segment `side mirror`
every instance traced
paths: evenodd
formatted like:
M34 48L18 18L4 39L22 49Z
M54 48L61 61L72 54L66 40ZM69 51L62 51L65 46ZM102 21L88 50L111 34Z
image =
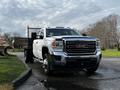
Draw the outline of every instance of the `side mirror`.
M40 39L43 39L43 37L44 36L40 35Z
M31 33L31 37L33 40L36 39L36 34L37 36L36 32L32 32L34 33Z
M84 36L87 36L87 34L85 33L81 34Z

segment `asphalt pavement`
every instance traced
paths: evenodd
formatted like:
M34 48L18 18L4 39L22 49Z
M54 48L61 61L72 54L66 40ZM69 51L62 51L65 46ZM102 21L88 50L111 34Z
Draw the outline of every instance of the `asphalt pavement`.
M29 64L29 67L31 67L33 72L32 76L22 85L16 90L120 90L120 58L102 58L99 69L97 70L95 74L91 75L85 74L87 73L83 71L79 72L58 72L53 74L55 75L49 76L44 75L43 70L42 72L41 64L37 61L36 60L34 64ZM24 61L24 58L23 53L17 53L18 57L22 60Z

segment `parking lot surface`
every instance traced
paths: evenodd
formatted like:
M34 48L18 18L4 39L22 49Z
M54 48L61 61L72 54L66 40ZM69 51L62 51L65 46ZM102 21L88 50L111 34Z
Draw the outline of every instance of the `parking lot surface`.
M98 70L97 70L95 74L90 75L86 74L87 73L83 71L77 72L55 72L53 75L49 76L45 75L42 70L41 65L38 61L34 61L36 62L33 64L29 64L29 67L31 67L33 72L33 75L21 86L16 90L20 90L53 90L120 90L120 58L102 58L100 66ZM23 53L17 53L18 57L22 60L24 60Z

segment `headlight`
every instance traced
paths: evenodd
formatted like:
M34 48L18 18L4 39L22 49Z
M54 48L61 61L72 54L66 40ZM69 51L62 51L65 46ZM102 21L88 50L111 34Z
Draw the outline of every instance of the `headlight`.
M63 47L63 43L64 42L55 40L53 41L51 46L53 47L51 48L62 49Z
M100 40L97 40L96 43L96 47L97 49L101 49Z

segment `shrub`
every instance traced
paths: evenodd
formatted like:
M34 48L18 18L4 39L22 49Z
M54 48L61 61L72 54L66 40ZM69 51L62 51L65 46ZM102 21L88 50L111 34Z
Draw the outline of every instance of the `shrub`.
M10 84L3 84L5 85L0 85L0 90L14 90L13 86Z

